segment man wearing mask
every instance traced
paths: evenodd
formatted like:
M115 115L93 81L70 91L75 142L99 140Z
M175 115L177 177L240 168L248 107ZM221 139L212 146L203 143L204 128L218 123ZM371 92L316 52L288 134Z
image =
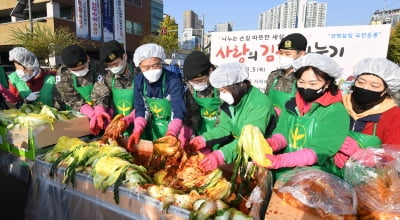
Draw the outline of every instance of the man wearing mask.
M31 103L40 102L49 106L53 106L58 97L54 94L55 80L55 76L51 74L51 73L40 68L39 61L33 53L22 47L16 47L9 51L9 60L15 63L14 64L16 69L17 70L9 75L9 87L7 90L1 86L0 91L8 102L18 105L18 103L25 102Z
M66 103L72 110L79 111L90 119L90 128L93 135L98 135L102 129L103 131L111 119L110 115L107 111L109 104L111 95L109 89L105 84L102 75L99 73L102 69L97 62L91 60L82 47L75 45L71 45L63 49L62 54L62 59L65 66L61 66L57 74L57 82L56 86ZM103 95L100 97L93 97L92 95L95 91Z
M196 135L200 135L205 132L215 127L219 110L220 101L217 89L212 87L209 82L209 76L211 72L215 70L215 66L211 64L207 56L203 53L199 51L194 51L186 57L183 68L184 76L188 90L185 93L185 99L187 111L185 115L184 126L180 134L180 140L183 147L190 138L194 132Z
M105 83L109 88L112 94L111 103L113 107L114 115L119 114L124 115L124 120L126 123L126 127L131 124L132 124L135 116L135 112L133 110L133 103L134 97L133 93L134 83L134 67L132 63L128 62L128 58L123 47L119 42L115 40L110 41L106 42L100 51L100 62L104 62L106 64ZM101 93L94 92L92 97L97 97L94 99L99 99L104 95Z
M266 93L270 98L274 106L275 111L279 115L284 105L290 98L294 97L296 90L295 83L296 85L296 80L293 74L293 70L292 63L298 58L306 54L307 43L307 39L301 34L297 33L292 34L288 35L281 40L278 47L279 51L278 66L278 70L272 71L268 77L267 82Z
M148 43L137 48L134 54L133 60L136 66L140 67L141 73L135 76L134 83L134 107L135 111L134 130L128 141L128 150L132 151L142 136L143 139L154 140L164 136L171 136L176 138L181 130L186 109L183 94L184 90L181 78L174 73L162 68L162 63L165 58L165 53L162 46L152 43Z

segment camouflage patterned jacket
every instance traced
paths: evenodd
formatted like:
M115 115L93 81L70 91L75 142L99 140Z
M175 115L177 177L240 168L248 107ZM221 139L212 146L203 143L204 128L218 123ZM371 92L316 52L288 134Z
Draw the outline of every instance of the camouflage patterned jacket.
M278 80L275 86L274 85L274 89L284 92L289 93L291 93L293 86L297 86L295 84L295 78L293 72L292 72L286 76L285 75L285 70L279 69L278 70L272 71L268 77L267 82L265 93L268 94L269 90L271 89L275 79L277 79Z
M107 108L109 107L111 93L108 87L104 81L104 66L100 65L97 61L90 60L89 65L89 72L84 76L80 77L76 77L77 85L79 86L83 86L91 84L94 84L91 97L93 106L102 105ZM74 110L79 111L80 109L86 102L80 94L75 90L71 71L67 67L63 66L58 69L56 80L56 87L58 91L61 95L64 100L64 102ZM101 97L97 96L102 93Z

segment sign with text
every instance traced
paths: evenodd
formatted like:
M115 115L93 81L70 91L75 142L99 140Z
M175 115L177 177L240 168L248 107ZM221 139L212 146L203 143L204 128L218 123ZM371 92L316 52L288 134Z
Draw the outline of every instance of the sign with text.
M100 41L102 38L102 34L101 9L100 0L90 0L90 30L91 40L95 40Z
M352 74L353 67L356 63L365 58L386 57L387 53L391 25L387 25L340 26L330 27L287 29L262 30L246 31L222 32L213 32L211 38L211 46L210 59L213 64L218 65L229 62L240 62L246 64L249 68L250 79L253 85L264 91L269 73L277 68L278 55L279 55L278 45L282 38L292 33L301 33L308 39L307 53L313 52L323 54L332 58L342 67L344 78Z
M75 10L76 30L76 36L79 38L89 39L89 26L88 11L87 0L75 0Z
M124 8L125 1L121 0L114 0L114 35L115 35L114 39L119 42L125 44L125 6Z

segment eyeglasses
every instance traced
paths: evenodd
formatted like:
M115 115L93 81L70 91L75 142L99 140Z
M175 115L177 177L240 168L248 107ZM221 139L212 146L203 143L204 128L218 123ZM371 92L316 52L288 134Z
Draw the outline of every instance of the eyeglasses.
M140 66L140 68L142 71L146 71L152 69L159 69L161 66L161 62L160 62L153 64L144 66Z

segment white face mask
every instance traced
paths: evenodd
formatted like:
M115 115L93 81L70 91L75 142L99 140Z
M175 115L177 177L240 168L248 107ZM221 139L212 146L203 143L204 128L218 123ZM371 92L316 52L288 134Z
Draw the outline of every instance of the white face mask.
M123 63L123 64L119 66L111 68L107 68L113 73L116 74L120 74L124 73L124 72L126 65L126 61L124 58Z
M288 69L291 67L294 61L294 58L285 56L279 55L278 62L278 66L279 64L278 68L281 69L287 70Z
M143 72L144 77L151 83L153 83L157 81L160 77L162 73L162 69L153 69Z
M89 71L88 67L85 67L84 69L77 71L72 71L71 69L71 71L75 76L80 77L85 76Z
M23 70L19 69L17 69L16 72L18 76L21 80L26 81L24 82L28 81L34 77L39 73L39 69L34 71L32 75L28 76L30 75L26 74L25 73Z
M206 90L208 87L208 83L206 82L196 84L196 83L189 82L189 83L193 88L194 90L202 92L200 91L202 91Z
M227 92L220 92L219 98L226 103L230 105L232 105L234 103L234 99L231 93Z

